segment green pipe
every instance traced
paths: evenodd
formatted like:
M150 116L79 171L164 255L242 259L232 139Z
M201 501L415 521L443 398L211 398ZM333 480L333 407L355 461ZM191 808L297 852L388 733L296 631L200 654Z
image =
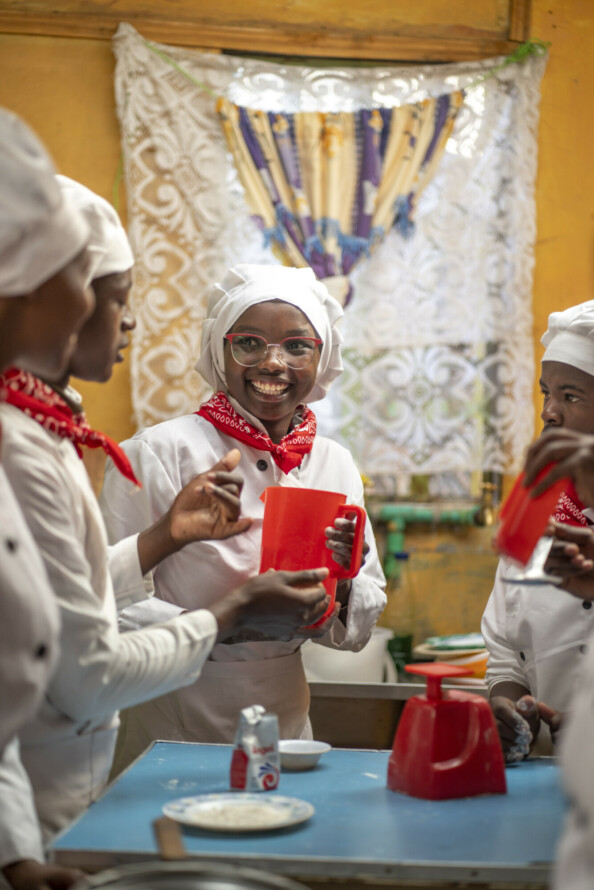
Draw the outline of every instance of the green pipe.
M480 505L473 505L472 507L443 509L414 504L385 504L380 507L376 514L376 519L387 524L384 569L387 579L395 579L400 576L401 568L401 560L405 553L404 536L406 525L412 523L475 525L477 516L480 510Z

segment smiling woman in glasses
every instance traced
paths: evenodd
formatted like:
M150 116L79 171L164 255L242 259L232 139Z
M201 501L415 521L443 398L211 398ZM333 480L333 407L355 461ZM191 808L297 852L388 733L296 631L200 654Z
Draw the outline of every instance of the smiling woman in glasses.
M156 597L126 612L129 627L169 617L171 612L206 607L259 571L263 508L260 497L266 487L278 485L314 488L343 493L349 503L364 505L361 478L347 449L316 433L316 417L309 404L324 397L332 380L341 373L339 320L343 310L309 269L246 265L234 267L213 290L202 330L202 352L196 367L215 392L195 413L144 430L122 445L144 487L131 498L112 467L108 467L101 502L111 539L117 540L146 525L146 517L160 514L186 482L235 446L242 451L239 469L245 478L242 494L243 514L254 519L249 531L232 539L191 545L165 560L154 574ZM327 646L358 651L365 645L385 604L383 576L368 521L362 566L355 579L338 582L336 612L319 628L306 630L291 640L244 634L215 647L197 683L124 713L114 771L122 768L154 739L232 742L240 709L257 702L278 715L281 738L312 737L308 716L309 694L299 651L304 638L315 638ZM352 548L354 524L350 519L337 519L334 527L326 529L327 545L337 563L348 565Z
M280 300L271 300L254 305L244 311L225 338L224 370L228 394L234 397L240 405L261 421L273 443L280 443L289 432L298 407L305 402L312 390L316 379L323 343L303 312L295 306Z

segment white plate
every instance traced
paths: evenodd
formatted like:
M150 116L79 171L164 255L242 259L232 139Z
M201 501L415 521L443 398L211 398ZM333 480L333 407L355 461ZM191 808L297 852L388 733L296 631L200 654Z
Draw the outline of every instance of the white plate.
M300 799L262 793L231 792L225 793L202 795L174 800L163 806L163 813L170 818L186 825L221 832L248 832L278 829L298 824L309 819L315 811L311 804Z

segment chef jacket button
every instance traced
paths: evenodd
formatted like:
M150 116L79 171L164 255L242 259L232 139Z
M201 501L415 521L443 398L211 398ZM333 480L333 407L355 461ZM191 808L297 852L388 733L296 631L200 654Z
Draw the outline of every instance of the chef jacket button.
M587 600L586 600L582 602L582 607L587 610L591 609L592 607L592 602Z
M10 538L6 538L5 541L5 545L8 551L12 553L14 553L17 549L18 544L15 540Z
M526 659L525 653L522 651L520 651L520 657L522 661L525 661Z
M40 643L37 647L35 651L35 657L38 659L42 659L46 657L48 650L46 643Z
M579 652L584 655L587 651L587 647L588 648L586 644L581 644L579 648Z
M263 459L259 459L256 465L259 470L264 472L264 471L268 469L268 465L267 461Z

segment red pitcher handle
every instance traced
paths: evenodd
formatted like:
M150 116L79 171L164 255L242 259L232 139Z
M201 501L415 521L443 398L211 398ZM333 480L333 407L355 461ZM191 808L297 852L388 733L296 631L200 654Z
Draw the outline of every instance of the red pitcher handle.
M337 565L331 569L331 575L341 578L354 578L358 573L360 568L363 548L366 517L366 511L361 507L356 505L344 504L339 506L338 511L338 516L346 518L349 513L356 513L356 522L353 545L350 564L347 570Z

